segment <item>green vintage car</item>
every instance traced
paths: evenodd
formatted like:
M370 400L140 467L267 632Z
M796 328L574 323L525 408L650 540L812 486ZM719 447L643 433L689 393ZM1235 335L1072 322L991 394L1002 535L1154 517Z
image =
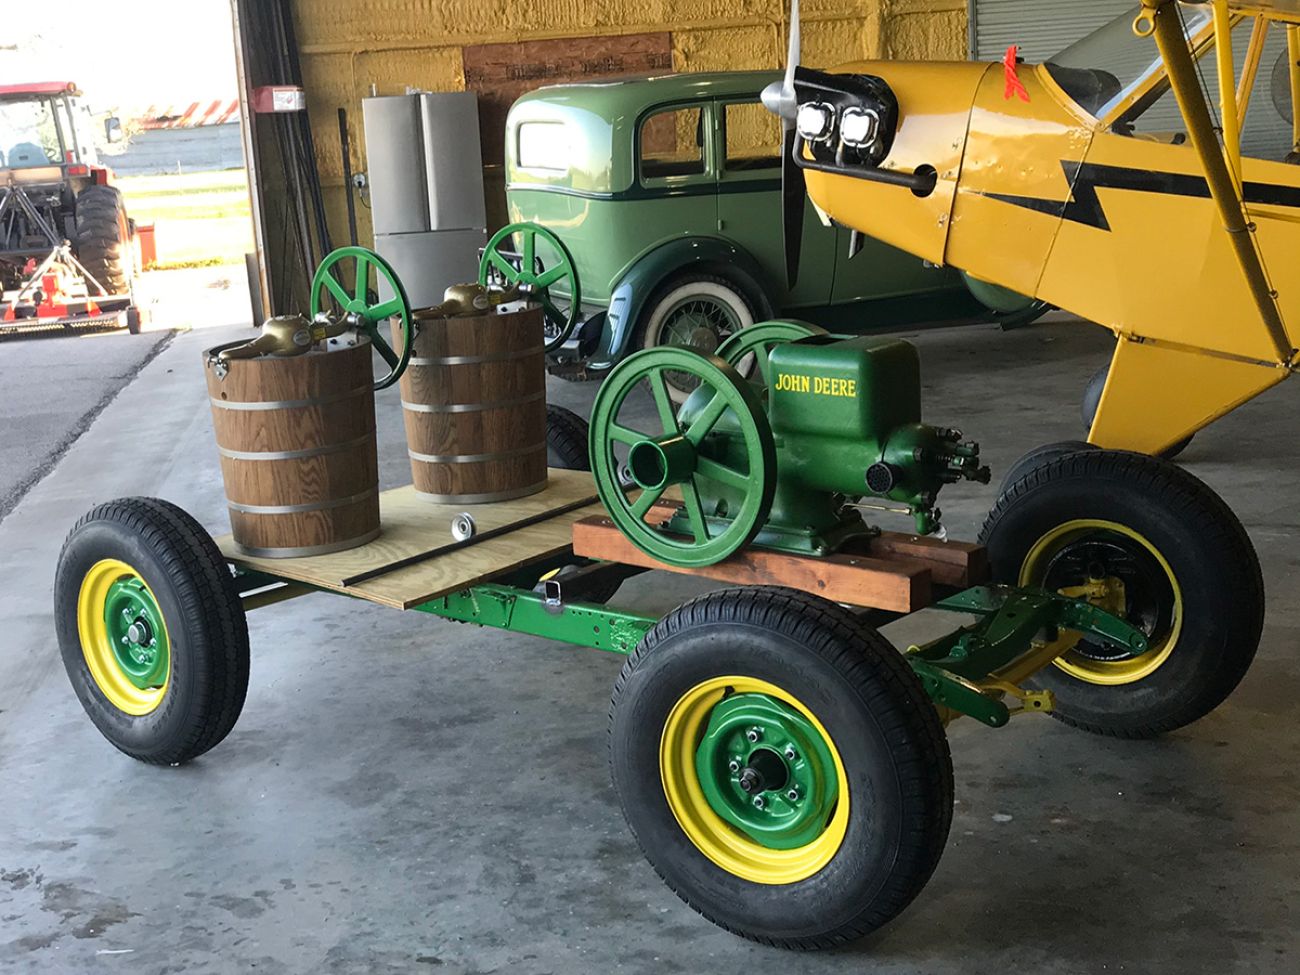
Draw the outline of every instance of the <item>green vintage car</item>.
M794 286L788 287L781 233L780 122L758 102L761 89L780 75L775 72L719 72L637 78L543 87L515 102L507 119L505 165L508 210L512 221L531 221L553 231L569 249L581 283L581 325L552 356L552 369L562 375L599 375L631 351L663 344L686 345L713 351L728 334L754 322L782 315L798 316L839 332L859 332L921 322L1003 316L1009 321L1035 316L1043 310L1020 296L966 281L957 271L928 264L878 241L854 236L847 228L824 225L812 207L807 207L801 256ZM683 399L688 387L673 391Z

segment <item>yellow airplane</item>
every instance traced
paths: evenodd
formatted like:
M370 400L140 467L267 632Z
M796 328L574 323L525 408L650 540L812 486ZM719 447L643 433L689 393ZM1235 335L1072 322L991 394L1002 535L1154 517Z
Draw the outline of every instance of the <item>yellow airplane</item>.
M799 66L798 0L794 3L786 78L764 92L764 104L781 116L785 132L786 228L798 228L805 193L831 219L936 263L952 265L979 279L1050 303L1113 331L1117 344L1088 438L1099 446L1160 453L1290 375L1300 363L1300 287L1287 272L1300 247L1300 0L1186 2L1153 0L1045 64L1022 65L1012 49L1003 63L854 62L823 73ZM1247 112L1275 111L1288 117L1291 152L1284 161L1255 158L1241 148ZM1250 97L1266 76L1272 80L1272 98ZM797 260L798 233L787 233L787 258ZM1153 129L1152 119L1165 119L1173 128ZM1266 65L1265 50L1281 52Z

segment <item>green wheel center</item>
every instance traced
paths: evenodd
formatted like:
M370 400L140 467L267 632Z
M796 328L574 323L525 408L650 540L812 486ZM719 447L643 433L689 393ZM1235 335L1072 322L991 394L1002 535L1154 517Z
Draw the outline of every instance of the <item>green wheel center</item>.
M818 730L798 711L767 695L752 693L727 696L714 707L695 755L696 773L708 804L721 818L756 842L770 849L794 849L807 845L821 835L834 812L838 796L837 777L832 754Z
M141 689L162 687L166 682L169 667L170 651L161 611L142 581L136 578L118 580L109 588L104 605L104 619L116 664L131 684Z

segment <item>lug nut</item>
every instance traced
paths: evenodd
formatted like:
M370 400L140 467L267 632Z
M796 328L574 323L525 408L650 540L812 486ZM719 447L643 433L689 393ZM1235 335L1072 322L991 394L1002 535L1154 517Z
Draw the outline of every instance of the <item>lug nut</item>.
M739 762L735 760L731 760L728 765L729 771L733 774L738 773L741 767Z
M794 761L796 758L796 753L793 746L787 746L784 752L785 758L789 761Z
M753 798L753 804L756 809L762 810L765 806L765 802L764 798L760 795Z
M786 795L787 799L793 802L799 800L799 794L798 790L793 788L788 791Z
M746 737L751 744L759 741L762 736L760 730L756 728L751 728L746 733Z

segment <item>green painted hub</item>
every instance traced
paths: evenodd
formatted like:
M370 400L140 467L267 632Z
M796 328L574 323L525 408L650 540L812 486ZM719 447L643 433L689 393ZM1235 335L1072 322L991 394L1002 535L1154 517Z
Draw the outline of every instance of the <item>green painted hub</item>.
M766 694L732 694L713 708L706 731L696 751L696 772L708 804L721 817L760 845L773 849L797 849L813 841L824 831L838 800L837 774L831 751L813 724L797 710Z
M105 599L104 614L107 631L110 635L115 659L121 671L134 686L141 689L159 688L166 683L170 660L169 645L161 611L141 580L134 578L120 580L112 585Z

